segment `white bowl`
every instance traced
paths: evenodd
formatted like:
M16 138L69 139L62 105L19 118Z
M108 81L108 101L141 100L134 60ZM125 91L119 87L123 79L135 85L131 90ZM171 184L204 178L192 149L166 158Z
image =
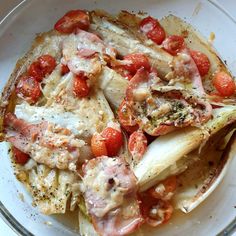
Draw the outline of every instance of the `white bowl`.
M86 9L90 10L98 8L106 10L111 13L116 13L120 10L128 10L137 12L141 10L153 16L160 18L169 14L174 14L184 19L200 31L207 38L211 32L215 33L216 37L214 45L222 59L227 61L227 65L233 74L236 75L236 25L232 18L221 9L221 8L211 1L187 0L144 0L122 0L118 1L94 0L89 1L83 0L47 0L41 1L34 0L30 1L25 1L21 4L2 22L0 30L0 89L3 88L11 73L14 67L16 60L24 54L29 48L36 33L46 31L52 28L57 19L61 17L67 11L73 9ZM24 188L15 178L8 154L8 145L5 143L0 143L0 213L13 229L21 235L55 235L59 236L64 235L77 235L76 230L76 214L69 217L48 217L40 214L36 209L31 206L31 198ZM167 224L163 226L145 233L145 235L207 235L209 236L218 234L225 235L231 234L236 226L235 218L236 214L235 204L236 186L235 182L236 176L236 159L234 159L224 180L209 198L190 214L176 213L171 221ZM24 201L22 201L20 197L23 193Z

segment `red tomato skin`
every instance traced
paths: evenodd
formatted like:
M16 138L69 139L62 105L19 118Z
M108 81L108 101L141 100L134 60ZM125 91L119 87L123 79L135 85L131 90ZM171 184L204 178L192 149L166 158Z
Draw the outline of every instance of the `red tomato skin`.
M159 193L155 191L156 186L148 190L148 192L153 198L160 199L164 200L165 196L166 196L170 193L174 193L177 187L177 180L176 176L171 176L166 179L160 182L159 184L164 184L162 185L166 188L165 189L162 194Z
M162 44L164 49L165 50L169 53L174 56L176 56L179 51L183 48L184 44L184 38L181 36L176 35L172 35L170 36L169 36L164 40Z
M149 193L145 192L140 195L140 200L141 200L140 204L140 208L142 213L143 218L144 218L146 223L151 226L154 227L156 227L162 224L164 224L168 222L171 217L173 212L173 208L170 202L159 199L153 198ZM150 210L155 206L157 206L162 207L160 208L164 210L164 215L162 221L153 217L150 214Z
M142 67L143 67L147 70L150 70L151 67L149 61L148 57L144 54L140 53L132 53L134 54L129 54L125 56L124 55L124 60L126 60L130 62L131 63L128 63L123 67L131 73L133 74L137 73L135 72Z
M141 21L139 26L141 31L144 33L147 33L153 30L155 27L159 26L159 22L157 20L150 16L149 16L145 18Z
M166 35L164 29L160 26L155 28L153 28L155 29L147 33L147 37L156 43L156 44L161 45L162 43L165 39Z
M30 65L28 70L28 74L33 77L39 82L41 82L42 81L44 76L40 67L40 63L37 61L34 62Z
M144 18L140 23L140 29L144 34L145 32L146 36L157 44L160 45L164 40L166 36L165 32L163 28L158 21L158 20L153 18L149 16L149 17Z
M73 92L75 96L75 97L84 98L82 97L87 97L89 95L90 89L88 85L86 80L87 80L86 76L85 78L80 76L81 75L77 75L74 77Z
M190 53L190 54L194 61L198 69L201 76L205 76L209 72L210 68L210 61L208 57L203 53L198 51L191 50Z
M46 54L41 56L29 66L28 73L31 77L32 76L37 79L38 83L39 81L40 83L47 74L51 74L51 72L55 69L56 65L56 61L55 60L51 55Z
M132 133L129 138L128 144L128 148L131 154L136 153L141 158L144 154L146 152L147 146L147 139L145 135L142 131L139 130Z
M101 136L104 137L108 154L108 156L116 156L118 153L120 149L123 144L123 137L121 132L113 128L109 127L107 127L102 131Z
M220 96L227 97L231 96L235 94L236 86L234 81L232 77L226 73L222 71L223 72L220 72L216 73L212 81L214 86L218 92Z
M16 94L20 97L21 97L30 103L34 103L37 102L41 95L40 83L39 83L35 77L26 75L22 75L24 76L21 76L18 83L16 87Z
M16 163L22 165L26 164L27 162L30 158L30 156L28 154L24 153L15 147L13 145L12 149L13 155Z
M104 139L100 134L96 133L92 136L91 142L91 146L92 152L93 153L95 157L103 156L107 156L108 155L105 141Z
M68 73L69 73L70 70L69 69L67 65L61 64L61 74L64 75Z
M54 69L55 69L56 65L56 60L50 55L47 54L43 55L38 58L38 62L40 63L40 67L42 71L43 76L48 75L46 74L51 74Z
M76 29L88 30L90 25L90 21L89 16L85 11L81 10L72 10L68 12L63 16L63 17L58 20L54 26L54 29L60 32L61 33L69 34L75 32Z
M137 123L136 125L132 126L126 126L122 125L122 127L127 133L131 134L139 129L139 127Z
M139 127L138 125L132 116L132 113L126 101L124 100L123 100L118 109L118 118L121 125L128 133L132 133L138 129Z

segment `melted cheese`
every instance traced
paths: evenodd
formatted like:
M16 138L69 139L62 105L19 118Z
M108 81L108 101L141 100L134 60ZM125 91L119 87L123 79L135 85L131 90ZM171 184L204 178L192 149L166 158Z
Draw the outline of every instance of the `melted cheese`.
M110 211L122 205L124 198L128 193L132 193L135 188L136 180L132 173L128 170L123 161L116 158L101 157L95 160L91 160L85 167L85 175L83 181L85 192L86 197L85 198L91 214L97 217L103 217Z
M100 72L101 68L101 63L99 62L97 57L92 59L88 59L81 57L74 57L70 59L67 64L70 70L71 71L76 74L78 74L82 72L85 72L89 74L97 74Z
M80 136L86 137L90 136L97 131L101 132L100 131L106 127L108 122L114 119L114 116L108 104L103 95L101 91L97 91L97 94L89 98L82 99L78 100L67 94L64 94L62 104L54 102L49 106L35 107L37 106L31 106L27 103L23 103L16 106L15 111L16 116L29 122L30 123L39 123L43 121L47 121L68 129L72 131L75 135Z

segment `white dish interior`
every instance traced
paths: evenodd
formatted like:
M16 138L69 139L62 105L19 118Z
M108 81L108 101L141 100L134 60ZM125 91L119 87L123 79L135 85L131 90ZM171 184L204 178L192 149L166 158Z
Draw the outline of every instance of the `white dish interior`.
M222 11L210 1L190 0L148 0L144 1L140 0L122 0L118 1L94 0L89 1L83 0L69 0L65 1L55 0L47 0L41 1L34 0L30 1L25 1L2 22L0 32L0 67L1 75L0 88L3 88L11 73L18 58L22 56L29 48L36 33L50 30L58 18L70 9L104 9L111 13L116 13L120 10L127 10L137 12L140 10L158 18L171 14L178 16L190 23L201 32L202 35L208 38L211 32L215 33L216 37L214 45L222 59L227 61L227 64L233 75L236 75L236 59L235 61L236 49L235 45L236 39L236 30L235 23ZM148 232L144 235L216 235L228 226L227 225L235 219L236 215L235 204L236 186L235 182L236 176L236 159L234 159L225 178L213 194L193 212L187 215L177 212L169 223L163 226ZM37 210L31 206L31 198L22 185L15 179L9 158L8 151L8 145L5 143L0 143L0 150L1 154L0 159L0 200L5 207L14 218L26 229L34 235L77 235L75 225L72 219L77 217L76 213L70 217L49 217L39 214ZM20 200L23 193L24 201ZM8 220L13 222L13 218Z

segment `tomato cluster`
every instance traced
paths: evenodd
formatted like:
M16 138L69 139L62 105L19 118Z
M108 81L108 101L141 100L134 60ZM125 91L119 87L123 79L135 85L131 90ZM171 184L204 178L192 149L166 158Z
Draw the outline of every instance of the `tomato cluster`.
M39 57L33 62L30 65L26 74L20 76L18 83L16 87L16 91L17 95L32 104L36 103L39 99L41 95L40 83L44 78L47 75L51 74L54 69L55 69L56 65L56 60L50 55L46 54Z

